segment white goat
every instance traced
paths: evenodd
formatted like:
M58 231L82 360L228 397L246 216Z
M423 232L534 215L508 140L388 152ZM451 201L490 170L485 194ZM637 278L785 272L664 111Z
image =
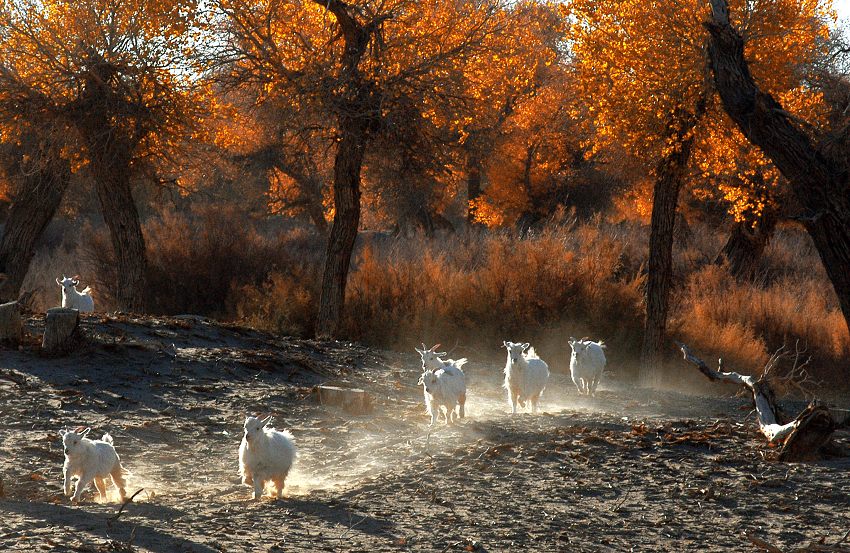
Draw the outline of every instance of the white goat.
M437 344L428 350L423 342L422 349L414 348L420 355L422 362L423 371L443 369L456 375L460 376L464 376L462 366L467 363L467 359L463 358L456 360L450 359L444 360L440 358L448 354L445 352L438 352L436 351L440 344Z
M94 312L94 304L90 287L86 287L81 293L75 289L80 284L78 275L72 278L63 276L62 280L56 279L57 284L62 288L62 307L76 309L80 312Z
M282 498L285 480L293 465L297 454L292 434L287 431L278 431L268 426L273 418L269 416L262 420L249 416L244 423L244 435L239 448L239 472L242 478L242 484L253 485L254 489L253 498L259 500L264 491L267 482L272 482L275 488L277 498Z
M123 475L123 469L118 455L113 445L113 439L108 433L104 434L101 440L91 440L86 437L91 428L87 428L81 433L70 431L61 431L65 457L63 468L64 480L64 492L66 496L71 496L71 481L74 476L78 478L75 491L71 498L72 502L78 502L84 489L93 481L101 499L106 501L107 495L107 478L111 477L118 490L122 501L126 498L125 488L126 484Z
M534 348L529 348L529 343L516 343L504 341L503 345L508 350L506 366L504 370L505 376L504 387L508 393L508 398L512 411L512 415L516 413L518 403L523 408L526 401L530 401L531 413L536 413L538 408L538 402L547 384L550 372L547 364L535 354Z
M425 369L419 380L419 384L423 385L425 402L427 411L431 418L430 425L434 426L440 413L445 409L446 424L452 424L456 419L465 417L466 386L464 374L459 368L453 369L449 366L435 370Z
M569 344L572 350L570 365L571 377L578 390L579 394L593 396L606 364L606 359L603 349L607 347L602 341L594 342L584 338L580 340L570 337Z

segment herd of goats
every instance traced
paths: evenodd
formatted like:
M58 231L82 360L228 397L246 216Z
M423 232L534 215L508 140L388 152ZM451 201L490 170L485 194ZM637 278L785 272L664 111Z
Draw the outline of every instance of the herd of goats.
M249 415L244 422L244 432L239 449L239 472L243 484L254 487L253 498L258 500L270 484L277 499L282 496L285 480L297 457L294 439L290 432L277 430L270 426L271 416L261 419ZM63 468L65 495L78 502L83 491L93 482L102 501L107 500L107 485L110 478L118 489L122 501L126 501L126 486L120 459L108 433L98 440L87 439L90 428L80 431L61 431L65 458ZM433 426L442 413L447 425L465 416L466 378L462 368L467 359L442 359L447 353L436 351L440 344L428 348L422 343L422 349L415 348L421 358L423 372L418 383L423 386L425 404ZM507 350L504 384L513 415L528 402L532 414L537 412L539 400L548 382L550 374L547 363L539 357L529 343L506 342L502 344ZM594 395L606 363L603 342L570 338L569 343L571 349L570 374L580 395ZM62 307L77 309L81 312L92 312L94 308L90 288L78 292L79 278L64 276L56 281L62 289ZM72 497L71 487L74 479L78 480Z

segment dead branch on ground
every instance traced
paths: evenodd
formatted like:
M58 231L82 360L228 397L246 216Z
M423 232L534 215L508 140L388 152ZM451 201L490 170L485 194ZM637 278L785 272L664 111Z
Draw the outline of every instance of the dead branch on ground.
M702 360L695 356L685 344L676 343L683 354L685 360L696 366L709 380L733 383L748 389L753 397L759 428L770 444L781 445L778 461L796 462L816 459L822 457L821 449L830 444L832 435L837 425L829 409L814 400L794 419L789 422L783 422L785 418L776 401L774 391L770 384L769 373L775 373L776 363L782 353L778 352L772 356L765 375L760 378L722 370L722 360L718 360L718 370L712 370ZM792 376L807 363L798 364L801 353L798 347Z

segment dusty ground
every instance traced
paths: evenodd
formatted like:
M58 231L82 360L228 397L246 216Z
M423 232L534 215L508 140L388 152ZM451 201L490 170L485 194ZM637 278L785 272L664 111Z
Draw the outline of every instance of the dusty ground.
M595 399L579 398L563 374L553 374L540 415L507 416L497 366L468 365L469 395L468 418L456 427L428 429L417 381L418 356L373 351L357 345L289 340L191 318L133 320L93 317L84 322L89 345L67 359L45 359L30 351L0 351L0 551L458 551L752 551L758 539L788 551L823 539L824 546L837 544L850 528L850 459L784 466L770 461L772 453L755 433L746 400L706 398L620 389L613 383ZM97 436L110 431L129 474L128 492L144 489L118 516L119 503L97 504L90 492L80 506L71 506L61 492L62 450L58 430L64 426L89 425ZM290 428L296 437L300 456L284 500L253 502L237 475L237 450L245 413L274 413L276 426ZM317 405L310 390L321 382L364 386L378 398L373 416L354 417ZM30 330L37 335L40 321L33 320Z

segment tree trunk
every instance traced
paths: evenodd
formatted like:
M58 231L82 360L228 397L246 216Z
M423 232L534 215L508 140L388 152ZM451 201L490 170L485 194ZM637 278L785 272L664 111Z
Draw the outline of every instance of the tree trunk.
M475 155L469 158L467 166L467 195L468 199L467 210L467 220L469 226L474 226L478 224L475 219L476 213L475 203L481 195L481 185L482 181L481 168L481 162Z
M111 239L117 262L117 279L115 293L118 309L130 312L139 312L144 310L145 286L147 263L145 244L137 209L126 170L117 169L113 172L105 171L96 171L96 188L105 221L110 231Z
M727 263L731 273L737 280L752 280L756 275L759 262L775 230L777 222L776 212L765 207L765 211L754 228L747 222L736 222L728 240L714 262L718 264Z
M327 236L328 230L328 224L325 218L325 213L323 204L321 203L321 199L318 201L309 201L306 208L308 215L316 229L322 236Z
M689 161L693 139L691 131L705 112L705 99L700 97L694 113L680 112L669 124L670 136L676 146L661 159L656 170L651 220L646 298L646 312L640 375L642 381L650 384L659 377L662 361L662 349L665 342L672 274L673 243L679 192Z
M520 236L525 236L531 227L541 219L537 208L537 204L532 185L532 171L534 158L536 150L536 146L531 146L527 148L523 169L522 186L526 194L528 200L527 207L518 219L517 226Z
M328 241L321 291L320 302L316 331L317 337L325 339L335 337L342 316L348 272L360 221L360 186L361 170L367 138L367 130L363 122L346 118L340 126L341 137L336 154L334 166L334 197L335 213Z
M71 177L70 168L65 160L45 160L45 165L34 170L26 177L11 207L10 212L0 244L0 273L5 273L9 279L0 285L0 301L9 301L17 298L35 252L36 244L60 205L63 196Z
M109 229L117 266L115 297L119 309L130 312L138 312L144 310L145 286L147 263L145 245L138 213L131 189L132 161L141 140L147 133L138 128L131 130L123 128L116 122L126 118L132 120L131 115L117 107L124 104L121 94L114 89L118 69L94 51L87 60L87 72L84 86L72 118L83 136L88 151L91 170L104 219Z
M744 54L744 41L738 32L729 24L727 1L723 0L711 0L713 19L705 24L710 34L708 49L716 85L726 111L747 138L764 152L788 180L798 201L807 213L800 218L811 236L835 290L846 322L850 328L850 192L846 163L832 157L824 146L834 137L824 136L820 144L815 145L804 132L799 129L779 103L758 88L751 75Z

